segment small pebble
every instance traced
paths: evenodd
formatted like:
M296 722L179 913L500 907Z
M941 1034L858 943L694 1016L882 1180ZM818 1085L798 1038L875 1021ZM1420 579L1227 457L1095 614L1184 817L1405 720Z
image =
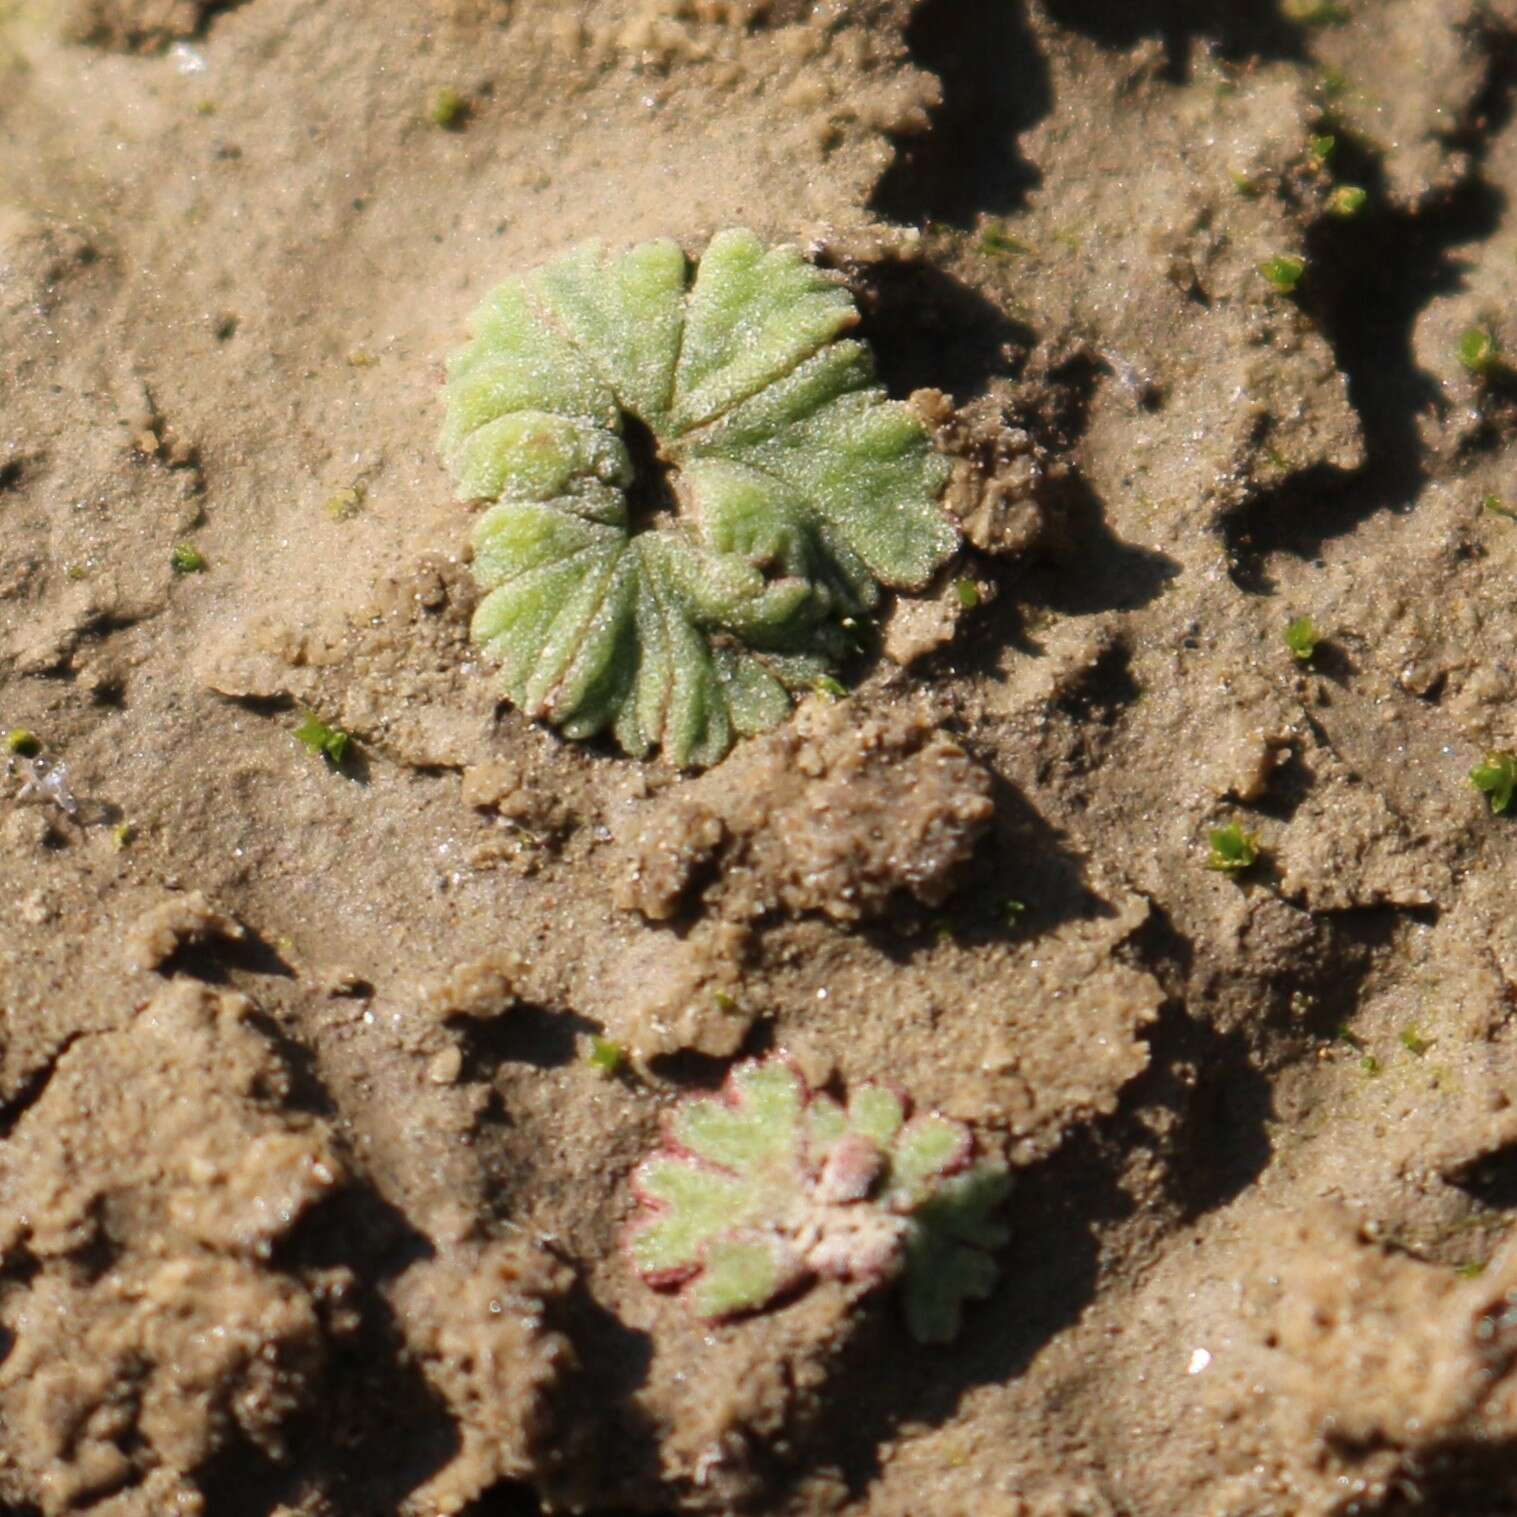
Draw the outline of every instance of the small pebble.
M462 1054L458 1046L452 1045L439 1052L430 1062L428 1069L428 1077L435 1085L450 1085L456 1082L462 1070Z

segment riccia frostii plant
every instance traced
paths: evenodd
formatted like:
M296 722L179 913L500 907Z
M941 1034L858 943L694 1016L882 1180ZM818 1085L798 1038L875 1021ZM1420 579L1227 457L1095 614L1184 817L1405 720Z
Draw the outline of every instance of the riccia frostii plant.
M865 345L842 337L859 319L847 290L790 245L766 249L750 231L730 230L715 235L693 274L674 241L651 241L613 258L595 241L493 291L473 316L473 339L450 359L440 448L460 499L492 502L473 529L474 576L486 594L473 619L473 639L499 662L503 692L524 711L580 739L609 729L625 752L642 757L657 745L676 765L706 766L723 757L735 739L781 721L796 691L817 686L855 645L848 624L877 605L880 587L921 588L957 547L958 534L936 503L950 469L909 407L886 399Z
M654 1287L679 1287L694 1314L713 1321L761 1309L822 1276L873 1284L901 1280L908 1328L920 1342L947 1342L957 1335L963 1301L988 1295L998 1273L990 1252L1006 1243L1007 1229L997 1215L1010 1186L1004 1164L977 1156L969 1127L935 1112L910 1116L907 1100L887 1087L869 1083L853 1089L846 1106L809 1089L802 1075L781 1055L737 1065L719 1096L686 1098L670 1114L662 1147L639 1165L632 1184L642 1209L628 1227L628 1247L636 1270Z

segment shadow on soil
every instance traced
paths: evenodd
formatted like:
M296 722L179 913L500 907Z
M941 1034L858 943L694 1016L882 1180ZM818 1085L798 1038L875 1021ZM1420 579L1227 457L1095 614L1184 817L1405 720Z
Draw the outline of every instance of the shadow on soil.
M1274 588L1266 566L1271 553L1285 553L1310 561L1329 543L1382 510L1402 511L1412 506L1427 479L1425 451L1418 432L1418 417L1440 412L1445 404L1438 380L1418 366L1412 347L1416 319L1432 299L1462 289L1465 274L1455 249L1490 235L1499 225L1507 197L1478 176L1478 164L1493 136L1511 117L1517 47L1508 42L1493 57L1491 84L1474 114L1481 131L1449 139L1470 153L1477 169L1439 204L1414 213L1389 206L1383 162L1371 148L1338 129L1333 164L1338 178L1367 188L1371 213L1349 221L1325 218L1308 235L1302 302L1329 340L1365 431L1366 463L1354 472L1319 466L1294 476L1227 515L1222 524L1232 578L1244 590L1263 595Z
M1223 58L1301 59L1304 55L1304 32L1281 18L1278 0L1236 0L1221 6L1213 0L1044 0L1045 11L1056 24L1083 33L1106 47L1128 49L1146 37L1159 38L1164 50L1166 76L1179 83L1187 77L1190 54L1196 44L1214 46Z
M992 820L952 897L936 908L903 897L884 920L858 928L859 934L894 963L905 963L947 938L964 948L978 948L1000 942L1033 940L1069 922L1111 917L1113 908L1086 884L1084 861L1066 845L1065 836L1047 822L1013 784L991 770Z
M893 395L903 396L922 386L945 390L961 402L984 392L991 378L1017 372L1037 341L1034 332L963 282L929 262L885 259L850 271L850 286L856 295L862 319L858 335L873 348L881 378Z
M923 0L908 29L906 40L913 60L941 80L942 97L926 134L899 142L897 159L877 185L868 209L885 218L911 225L936 220L962 226L972 225L978 213L1003 214L1016 210L1041 179L1037 169L1018 152L1016 138L1048 113L1051 102L1049 72L1025 19L1023 7L1008 0Z

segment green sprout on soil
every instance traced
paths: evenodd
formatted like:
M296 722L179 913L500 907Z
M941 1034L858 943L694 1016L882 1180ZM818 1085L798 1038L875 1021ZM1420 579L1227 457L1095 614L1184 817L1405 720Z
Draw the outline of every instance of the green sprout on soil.
M136 839L136 829L132 823L124 821L116 825L112 830L111 836L113 846L118 852L124 850Z
M1504 366L1498 343L1493 334L1486 328L1472 326L1462 333L1456 345L1456 355L1461 365L1470 373L1478 378L1489 378L1501 370Z
M1344 71L1334 66L1327 66L1320 75L1318 83L1321 94L1327 100L1334 100L1342 97L1349 91L1350 81Z
M1480 1277L1485 1273L1487 1266L1484 1261L1470 1261L1459 1265L1455 1268L1455 1272L1458 1277L1464 1279L1475 1279Z
M977 1157L970 1128L935 1112L910 1116L905 1098L886 1087L868 1083L853 1089L846 1106L811 1089L783 1056L737 1065L718 1096L688 1098L671 1112L663 1147L638 1166L633 1185L643 1211L630 1225L627 1241L634 1267L651 1286L680 1289L689 1308L702 1319L718 1320L763 1309L823 1276L872 1286L901 1282L908 1328L920 1343L948 1342L958 1333L963 1302L988 1296L998 1273L991 1252L1005 1244L1009 1230L996 1216L1010 1188L1005 1165Z
M955 591L960 607L966 611L976 609L981 603L981 593L979 587L974 580L967 578L961 578L955 582Z
M360 482L336 492L324 501L323 510L332 521L342 522L350 520L359 514L363 507L367 493L366 486Z
M595 1073L603 1078L610 1078L622 1071L627 1059L626 1049L616 1041L593 1035L584 1060Z
M730 230L715 235L694 272L673 241L648 242L614 258L595 242L491 293L473 317L473 340L450 359L441 449L460 500L492 502L473 529L473 573L485 595L473 619L472 636L499 664L503 692L523 711L578 739L609 731L627 754L643 758L657 745L675 765L706 766L721 760L737 737L767 729L784 718L796 693L816 688L852 649L851 622L877 605L881 586L920 590L957 547L958 534L936 502L950 469L912 409L886 398L864 344L842 338L860 319L847 290L790 246L766 249L750 231Z
M1517 783L1517 756L1507 750L1491 751L1470 773L1469 778L1474 787L1488 797L1490 811L1494 814L1504 814L1510 806Z
M1285 644L1295 659L1302 664L1311 664L1322 638L1309 614L1288 621L1283 635Z
M1029 255L1032 251L1029 246L1009 234L1005 228L994 222L987 222L981 229L978 239L978 245L981 251L992 256L1007 256L1020 257Z
M208 566L207 561L202 553L193 544L181 543L173 548L170 555L170 566L174 573L181 575L204 572Z
M1423 1037L1414 1025L1410 1025L1400 1030L1399 1039L1403 1047L1414 1056L1419 1058L1425 1055L1430 1049L1432 1045L1431 1040Z
M1517 511L1506 505L1500 496L1495 494L1487 494L1483 499L1482 505L1484 510L1489 513L1510 520L1517 521Z
M1324 133L1311 136L1308 141L1308 149L1312 157L1320 163L1326 164L1330 160L1336 147L1336 136L1330 133Z
M348 754L352 740L350 734L343 729L327 724L311 713L306 713L304 719L294 732L294 736L312 753L322 755L333 767L340 767Z
M1281 254L1267 259L1259 265L1259 272L1277 292L1288 295L1294 293L1299 285L1306 268L1305 260L1298 256Z
M1209 854L1206 862L1209 869L1233 875L1240 875L1253 867L1260 857L1261 852L1257 836L1248 832L1236 821L1208 832Z
M25 728L14 728L9 731L5 740L6 752L21 757L34 757L40 752L41 744L35 733Z
M1349 21L1351 14L1347 6L1338 0L1281 0L1281 11L1286 20L1299 25L1310 27L1323 27L1343 25Z
M446 130L458 130L465 122L469 112L468 100L458 91L450 87L443 87L436 92L428 109L428 119L433 125Z
M1351 184L1344 184L1335 188L1328 199L1326 207L1328 214L1340 219L1354 219L1363 212L1368 202L1368 191L1362 186Z

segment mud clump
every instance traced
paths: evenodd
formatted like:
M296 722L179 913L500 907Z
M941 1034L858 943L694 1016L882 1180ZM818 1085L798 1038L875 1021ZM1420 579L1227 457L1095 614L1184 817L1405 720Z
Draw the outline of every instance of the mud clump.
M1509 1502L1517 1496L1517 1321L1512 1304L1517 1288L1517 1250L1506 1246L1476 1278L1390 1251L1373 1240L1351 1216L1337 1207L1310 1212L1282 1234L1283 1254L1245 1288L1246 1360L1230 1416L1256 1426L1261 1415L1276 1426L1280 1448L1296 1451L1283 1472L1296 1511L1306 1514L1340 1513L1341 1492L1350 1488L1365 1502L1382 1501L1410 1485L1423 1485L1462 1450L1479 1449L1491 1473L1481 1499Z
M78 1040L58 1061L42 1095L21 1118L0 1157L0 1321L12 1346L0 1369L0 1443L24 1485L13 1493L56 1513L138 1486L147 1510L206 1511L195 1476L220 1450L246 1442L274 1461L286 1455L285 1428L297 1411L310 1411L328 1356L328 1339L348 1326L341 1302L350 1282L340 1269L321 1278L290 1275L269 1263L276 1246L344 1180L323 1124L288 1109L289 1076L268 1043L247 1024L252 1007L240 997L177 982L164 990L124 1029Z
M64 9L63 35L67 41L86 44L106 50L149 54L160 52L174 42L197 36L212 14L236 0L70 0Z
M880 915L899 892L929 906L944 902L993 814L989 773L923 715L899 712L860 721L852 706L812 704L786 729L749 746L724 767L719 777L684 787L647 822L630 848L618 888L618 904L653 921L666 921L700 904L731 920L751 920L771 914L819 913L839 923L857 923Z
M542 1248L522 1241L461 1242L407 1273L394 1292L412 1354L454 1418L459 1440L456 1453L411 1499L412 1510L442 1514L457 1513L499 1481L552 1472L553 1460L543 1449L552 1426L547 1395L574 1361L568 1339L547 1326L548 1308L568 1292L573 1272Z

